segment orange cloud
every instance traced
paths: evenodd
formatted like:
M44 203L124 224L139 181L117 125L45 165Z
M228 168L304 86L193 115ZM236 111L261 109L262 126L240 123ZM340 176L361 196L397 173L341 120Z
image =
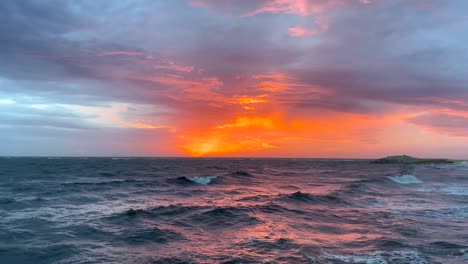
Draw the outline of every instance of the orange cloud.
M184 151L192 156L219 155L233 154L241 152L246 152L264 149L271 149L276 147L257 138L239 138L237 139L229 138L234 141L226 141L225 137L221 135L215 135L210 137L194 138L184 138L190 141L184 145Z
M233 121L220 125L204 129L200 127L194 130L186 129L180 140L181 147L188 155L197 156L209 156L264 155L283 156L292 151L297 155L304 155L313 148L314 152L328 147L332 144L341 144L339 150L355 148L364 141L372 140L367 133L360 130L367 131L369 126L374 127L379 120L368 116L347 114L343 115L331 114L316 117L300 116L290 116L280 111L269 115L259 116L254 114L235 117Z
M303 27L297 26L299 27L292 27L288 28L288 34L293 37L298 37L311 36L315 36L319 34L320 32L317 30L309 30Z
M310 92L313 92L321 94L330 94L329 90L322 87L311 86L310 84L306 84L299 81L292 77L282 73L271 73L267 74L252 75L252 79L255 81L254 88L257 90L264 92L268 92L272 94L277 94L280 92L291 91L298 88L305 89Z
M221 125L217 127L220 128L229 128L240 127L244 128L251 127L249 128L256 127L257 127L265 129L271 129L275 128L275 121L273 118L267 117L237 117L234 123Z
M163 69L176 71L181 72L190 72L194 71L195 68L192 66L185 66L176 64L172 62L168 63L162 64L156 64L154 67L154 69Z
M295 37L297 37L316 36L325 32L328 31L329 27L330 27L330 23L327 17L323 16L318 16L315 20L314 29L308 29L304 27L301 26L293 27L288 28L288 32L290 36Z
M269 101L265 99L268 96L266 95L262 95L254 97L248 96L234 96L234 99L231 101L242 105L247 104L251 104L266 103Z
M126 121L117 119L114 121L116 121L126 126L135 127L135 128L150 129L156 129L167 128L171 128L173 127L161 125L151 125L143 123L136 122L136 123Z
M198 129L198 131L189 131L180 138L182 147L186 153L193 156L216 155L231 155L236 153L260 151L277 148L267 137L265 131L272 131L278 128L282 124L278 116L266 116L262 117L256 116L237 116L234 121L226 124L220 125L207 129Z

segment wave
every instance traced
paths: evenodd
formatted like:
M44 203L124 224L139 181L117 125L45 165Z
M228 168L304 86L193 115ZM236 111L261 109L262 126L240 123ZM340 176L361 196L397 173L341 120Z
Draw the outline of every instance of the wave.
M388 176L387 178L393 181L394 182L401 184L419 184L423 182L416 177L412 175L402 175L400 176Z
M171 217L179 215L183 215L193 213L198 211L199 210L206 208L207 207L201 206L186 206L179 204L175 205L163 206L161 206L153 208L147 211L159 217L164 216Z
M125 212L124 215L130 216L134 216L145 213L146 212L142 209L135 209L131 208Z
M219 166L215 166L217 165L213 166L207 166L206 169L223 170L226 170L227 168Z
M463 238L463 225L468 219L466 168L455 165L439 171L427 165L413 167L396 165L375 166L366 161L351 163L299 160L294 163L276 159L247 160L244 164L229 160L182 159L178 160L150 159L114 164L109 160L92 158L87 163L65 158L62 162L25 159L17 159L0 164L5 180L0 183L0 224L6 228L0 228L0 263L80 263L86 261L96 263L252 263L267 262L272 263L411 264L442 263L464 263L468 258L468 244ZM47 245L59 245L62 240L77 248L48 248ZM274 172L263 168L279 168ZM423 184L408 184L423 180ZM334 169L331 173L321 170Z
M297 249L301 247L302 246L294 242L294 240L287 238L280 238L272 240L271 241L269 236L265 237L267 239L261 239L254 236L250 237L247 241L240 243L239 244L239 245L252 247L253 246L260 248L263 250L267 250L278 249L286 250Z
M80 249L78 245L68 244L63 243L59 244L44 243L36 245L31 245L28 243L20 245L10 245L2 246L0 253L0 260L2 260L2 263L69 263L69 259L74 255L80 252Z
M178 240L183 240L185 239L183 235L177 232L171 230L156 228L158 227L152 227L154 228L135 230L127 229L121 234L121 238L130 244L135 244L158 243L165 243Z
M190 257L186 258L172 257L162 257L164 258L159 258L150 262L153 264L197 264L198 262L193 261ZM236 261L235 263L237 263Z
M437 247L445 249L464 249L468 247L468 246L454 243L443 241L434 241L436 242L431 242L429 245L433 247Z
M112 177L116 176L116 174L112 172L100 172L99 175L105 177Z
M104 218L113 222L119 222L123 224L128 224L128 221L133 219L144 218L161 220L162 218L167 219L173 220L177 217L183 216L192 215L202 210L208 208L203 206L185 206L181 204L174 204L176 205L161 206L153 207L155 208L135 209L131 208L125 211L113 214Z
M457 167L461 169L462 170L467 171L468 169L468 161L458 161L460 162L456 162L455 165Z
M468 196L468 186L464 185L448 185L440 188L440 192L441 191L450 195L461 196Z
M196 214L188 218L190 224L204 224L211 228L217 228L237 226L245 226L254 225L262 223L262 221L255 217L250 215L248 208L240 207L219 207L200 213Z
M451 207L453 208L448 208L437 210L426 210L422 211L423 214L428 217L439 219L459 220L463 220L468 219L468 207Z
M322 204L347 204L348 202L343 200L339 197L336 195L331 194L327 195L315 195L298 191L291 194L281 194L279 198L281 200L291 202L291 201L298 202L304 202Z
M236 177L236 176L245 177L253 177L253 175L245 171L237 171L232 173L229 175Z
M0 200L0 205L3 205L15 203L17 201L13 198L5 198L1 197Z
M65 187L74 186L111 186L129 184L138 184L142 185L147 186L150 184L154 184L154 182L150 182L141 180L131 179L122 179L122 180L102 181L89 181L75 182L71 182L61 183L61 185Z
M351 196L355 197L356 195L360 197L364 194L368 195L377 196L383 196L382 192L379 187L380 187L381 183L385 182L385 180L383 179L376 179L372 180L360 180L349 183L345 185L337 191L336 192L345 197Z
M217 178L217 176L196 176L192 177L184 177L188 180L194 182L198 184L206 185L211 183L211 182Z
M195 184L206 185L211 184L216 181L220 177L226 178L230 177L242 179L249 177L253 177L253 175L247 172L243 171L236 171L236 172L225 174L214 175L200 176L183 176L175 178L167 179L166 181L173 184L188 185Z
M210 184L215 181L218 177L219 176L183 176L175 178L170 178L166 180L167 182L171 184L186 185L192 185L197 184L202 185L206 185Z
M429 263L424 256L420 253L416 251L377 251L377 252L357 254L342 254L333 254L326 252L318 257L319 263L323 263L319 261L327 261L327 263L334 263L338 261L338 263L366 264L381 264L394 263L417 264L427 264ZM311 256L306 256L312 259L316 259Z

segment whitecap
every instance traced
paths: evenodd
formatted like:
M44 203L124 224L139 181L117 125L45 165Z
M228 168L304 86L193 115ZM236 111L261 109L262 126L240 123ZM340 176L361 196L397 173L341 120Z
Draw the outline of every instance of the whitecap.
M468 186L458 185L448 185L441 188L439 189L443 192L451 195L455 195L464 196L468 195Z
M352 263L379 264L388 264L388 263L382 256L376 255L338 255L325 253L320 259L324 259L328 261L338 261L346 263Z
M467 170L468 168L468 161L460 161L456 163L456 166L463 169L463 170Z
M346 263L363 264L386 264L397 263L420 264L428 264L427 260L420 253L413 251L392 251L388 252L379 251L366 254L340 255L336 254L331 254L326 252L318 258L321 260L332 261L338 261Z
M392 176L386 177L393 181L400 184L418 184L423 182L414 176L412 175L402 175L400 176Z
M199 184L206 185L210 183L215 179L218 177L216 176L197 176L193 177L184 177L187 179L191 181Z

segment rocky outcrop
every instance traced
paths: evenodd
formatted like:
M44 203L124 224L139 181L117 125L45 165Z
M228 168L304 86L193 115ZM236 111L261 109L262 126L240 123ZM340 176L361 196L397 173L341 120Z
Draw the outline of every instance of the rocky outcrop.
M440 163L454 163L454 161L446 159L424 159L416 158L409 156L405 155L401 155L399 156L389 156L384 158L378 159L373 161L373 163L378 163L385 164L394 163L415 164L426 164L431 163L429 164Z

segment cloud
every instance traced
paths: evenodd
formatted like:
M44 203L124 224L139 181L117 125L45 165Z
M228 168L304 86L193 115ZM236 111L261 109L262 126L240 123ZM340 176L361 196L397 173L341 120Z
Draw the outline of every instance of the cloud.
M136 51L118 50L112 50L110 51L104 51L98 54L98 56L117 56L121 55L128 56L140 56L144 54L141 52Z
M61 130L68 130L62 140L78 140L80 132L89 136L99 129L113 135L112 129L120 130L115 137L121 140L126 136L144 134L153 142L171 142L173 147L164 146L165 151L172 153L236 154L245 149L249 155L293 153L302 140L311 146L318 145L329 153L340 152L333 140L351 145L361 141L371 146L385 141L375 120L380 119L392 124L391 118L399 117L398 122L429 128L442 135L459 136L465 130L462 116L423 115L409 119L417 113L468 112L468 80L464 71L468 66L468 53L463 44L468 34L464 10L468 7L465 1L392 1L332 0L176 1L141 1L136 2L0 1L0 10L6 10L0 19L0 80L0 118L8 129L3 134L10 137L33 137L24 127L34 127L55 136ZM62 116L62 109L56 108L52 113L39 108L28 114L31 105L65 106L70 116ZM305 146L296 152L301 155L308 153ZM441 121L445 118L450 121L451 127ZM103 144L110 150L117 151L109 144Z
M295 37L313 36L319 34L319 31L313 30L309 30L303 27L299 27L301 26L297 27L292 27L288 28L288 32L290 36Z
M440 113L427 113L409 119L409 123L410 122L417 125L422 126L429 130L453 136L464 137L468 137L468 116L463 116L450 114Z
M343 2L338 0L267 0L262 3L258 8L245 14L245 16L251 16L263 13L269 13L278 14L283 13L290 14L294 14L302 16L306 16L315 14L319 14L324 12Z

